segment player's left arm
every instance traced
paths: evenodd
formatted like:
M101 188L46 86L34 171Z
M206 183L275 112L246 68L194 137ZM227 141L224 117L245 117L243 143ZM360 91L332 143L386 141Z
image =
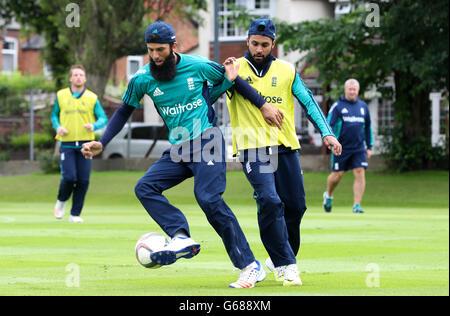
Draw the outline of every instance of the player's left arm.
M97 118L97 120L93 125L94 131L102 128L106 126L108 122L108 118L104 110L101 105L99 100L98 99L94 108L94 113Z
M296 97L300 104L306 112L307 117L321 134L323 143L329 149L336 155L340 155L342 151L342 146L339 142L334 134L332 129L329 124L326 117L314 98L311 91L306 87L296 71L294 80L292 86L292 94Z
M210 79L207 80L213 83L210 93L211 100L215 101L224 93L228 90L235 90L255 105L256 107L261 108L266 102L259 93L255 90L244 80L238 76L239 68L239 64L235 63L236 59L234 57L230 57L225 60L224 67L212 62L208 64L210 67L209 71L212 77L220 77L220 81L216 83Z
M235 57L229 57L225 62L225 67L221 66L216 63L210 62L211 70L214 70L212 74L217 75L213 73L219 71L219 66L222 77L222 81L215 85L210 89L210 99L214 102L225 92L231 88L235 89L239 93L253 104L260 110L263 117L268 124L273 126L276 125L281 131L282 122L284 115L279 109L267 103L259 93L254 89L244 80L238 76L239 66L233 62L235 62Z
M265 101L259 93L254 89L244 80L238 75L239 69L239 64L235 64L235 57L228 57L224 63L224 74L227 79L233 83L232 87L228 87L227 80L225 80L221 83L217 85L211 87L210 92L210 96L213 103L224 93L227 92L228 97L231 98L235 91L241 94L245 98L249 100L254 105L259 109L265 104Z
M97 99L96 103L94 107L94 114L97 118L97 120L93 123L84 124L84 126L87 130L92 132L105 126L107 125L108 119L98 99Z
M307 117L315 127L321 134L323 138L327 136L335 136L323 112L313 96L312 93L304 84L298 73L295 73L295 78L292 85L292 92L294 96L295 96L306 113Z
M210 90L210 99L215 101L224 93L228 90L234 89L260 109L266 102L261 95L244 80L238 76L239 68L239 64L235 63L236 59L234 57L230 57L225 60L223 67L213 62L208 63L209 67L208 71L211 79L208 78L208 81L212 82L214 86ZM214 78L219 81L213 82Z
M374 143L373 133L372 131L370 113L368 108L366 105L364 130L365 136L367 158L370 158L372 154Z
M202 75L204 80L210 82L213 86L215 99L216 99L227 90L231 88L234 84L232 80L228 79L228 78L225 74L225 68L217 63L211 61L207 61L209 62L200 63L200 68L199 70Z
M224 80L221 83L217 85L209 84L209 92L211 103L215 103L223 94L224 93L231 93L232 90L233 92L233 86L230 88L228 88L229 86L228 82Z

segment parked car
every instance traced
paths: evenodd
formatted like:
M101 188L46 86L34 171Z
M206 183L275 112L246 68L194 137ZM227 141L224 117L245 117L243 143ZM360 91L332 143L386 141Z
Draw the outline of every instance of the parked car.
M148 158L159 159L164 151L170 147L171 145L168 139L168 131L166 126L162 125L156 125L145 123L133 122L130 124L126 124L123 128L111 141L106 147L102 154L102 159L128 158L128 142L129 144L129 158L144 158L154 142L155 137L159 137L151 153ZM128 133L131 126L131 137L129 142L128 140Z
M301 146L313 144L314 142L313 137L311 137L307 132L303 132L303 131L301 132L297 132L297 136L300 144Z

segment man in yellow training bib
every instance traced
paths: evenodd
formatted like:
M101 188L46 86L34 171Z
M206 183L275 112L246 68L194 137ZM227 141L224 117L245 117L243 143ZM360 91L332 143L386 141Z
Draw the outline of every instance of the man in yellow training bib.
M253 21L249 29L247 41L248 50L243 58L238 59L240 77L245 80L262 95L266 102L277 107L284 115L281 132L277 127L271 126L262 118L257 108L235 90L230 90L228 104L233 135L234 154L239 156L245 173L254 190L254 195L258 208L258 222L262 241L270 257L266 261L267 267L275 273L275 278L287 286L302 285L295 259L300 247L300 224L306 207L304 186L298 151L300 147L295 128L294 115L294 96L298 100L310 120L321 134L324 144L338 156L342 149L327 121L311 92L303 83L294 66L273 56L272 51L275 45L276 29L271 19L261 18Z
M71 195L73 194L71 214L69 218L69 222L84 222L80 216L88 188L92 163L92 159L85 159L81 152L82 144L91 141L95 139L94 131L103 127L107 124L108 119L98 99L97 95L85 88L86 78L86 73L84 68L80 65L71 66L70 75L70 87L58 91L54 107L51 116L52 125L56 131L56 138L60 143L60 163L62 178L60 183L57 201L54 210L54 214L57 219L62 219L64 215L64 208Z

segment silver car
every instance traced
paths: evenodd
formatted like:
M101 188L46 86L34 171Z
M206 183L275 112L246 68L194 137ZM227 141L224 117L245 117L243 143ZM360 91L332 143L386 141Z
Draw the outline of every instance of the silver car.
M151 148L152 148L151 152L147 158L152 158L159 159L164 151L169 148L171 145L168 139L168 131L166 126L162 125L156 125L145 123L133 122L130 124L126 124L123 128L111 141L104 150L102 154L102 159L125 158L145 158ZM127 137L131 126L131 138ZM158 139L153 147L153 145L156 138Z

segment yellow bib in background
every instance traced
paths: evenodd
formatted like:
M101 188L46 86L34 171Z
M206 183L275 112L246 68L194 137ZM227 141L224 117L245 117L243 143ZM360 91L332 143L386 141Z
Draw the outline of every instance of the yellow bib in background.
M95 136L93 132L88 131L84 126L86 124L93 124L96 120L94 112L94 108L98 98L96 94L86 89L82 95L78 98L75 98L72 94L70 87L57 91L57 98L60 111L59 118L61 126L65 127L69 133L63 136L56 135L55 139L65 142L94 140Z

